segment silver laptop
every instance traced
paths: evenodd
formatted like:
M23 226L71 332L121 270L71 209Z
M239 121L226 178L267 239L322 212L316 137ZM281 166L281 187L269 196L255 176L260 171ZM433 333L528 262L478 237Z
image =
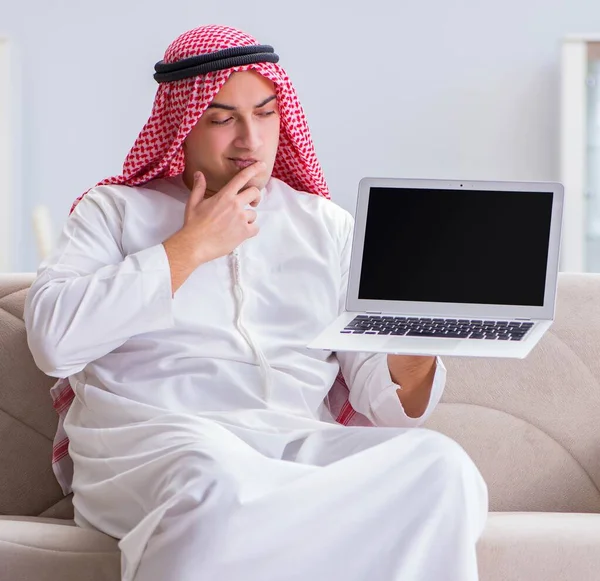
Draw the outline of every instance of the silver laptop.
M563 185L557 183L501 182L364 178L359 187L345 312L307 346L314 349L410 354L525 358L554 320L564 193Z

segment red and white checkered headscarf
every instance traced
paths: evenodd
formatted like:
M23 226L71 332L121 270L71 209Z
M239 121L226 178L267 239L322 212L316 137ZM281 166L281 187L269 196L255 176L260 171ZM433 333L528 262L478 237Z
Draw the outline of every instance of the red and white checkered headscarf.
M281 66L270 62L260 62L226 69L178 81L163 83L158 87L151 116L125 159L122 174L102 181L96 185L142 185L153 179L180 175L184 170L183 142L233 72L254 70L275 84L281 127L279 144L272 175L296 190L330 197L321 167L317 159L304 112L291 81ZM172 63L195 56L209 54L234 47L254 46L258 44L254 38L244 32L228 27L211 25L197 28L181 35L168 47L163 62Z
M329 198L329 194L320 164L317 159L304 112L291 81L281 66L271 62L260 62L225 69L190 78L160 84L155 99L152 113L125 160L122 174L102 180L96 185L142 185L154 179L180 175L184 170L183 142L233 72L253 70L273 82L275 86L280 118L280 139L272 175L298 191L307 192ZM211 25L197 28L181 35L167 48L163 63L174 63L193 56L204 55L231 48L258 45L257 41L246 33L229 27ZM71 491L73 468L68 452L68 440L62 422L75 395L67 379L61 379L51 389L53 404L59 416L59 424L55 438L52 458L54 471L65 494ZM331 411L340 423L367 425L368 421L353 410L348 401L348 390L340 373L329 396ZM83 195L73 205L73 209Z

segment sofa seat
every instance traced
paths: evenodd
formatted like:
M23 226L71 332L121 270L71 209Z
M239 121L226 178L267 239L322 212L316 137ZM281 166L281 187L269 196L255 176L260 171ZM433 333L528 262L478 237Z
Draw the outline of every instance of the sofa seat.
M559 513L494 512L489 515L487 526L478 548L481 578L490 581L600 581L600 514ZM0 581L113 581L120 581L120 556L116 540L99 532L76 527L72 521L34 517L0 517Z
M120 555L116 540L99 532L78 528L72 521L35 517L14 517L0 516L0 581L120 581Z
M478 546L479 567L481 579L488 581L600 581L600 514L573 513L497 512L490 514L486 528Z

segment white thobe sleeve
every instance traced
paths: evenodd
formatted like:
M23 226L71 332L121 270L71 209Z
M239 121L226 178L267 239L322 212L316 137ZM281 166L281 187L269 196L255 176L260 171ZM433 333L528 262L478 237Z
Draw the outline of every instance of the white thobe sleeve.
M173 325L170 267L163 245L158 244L125 257L122 248L123 203L99 187L85 195L67 221L56 247L49 258L41 265L36 279L28 292L25 309L25 320L29 346L37 366L49 376L66 377L82 370L88 363L109 353L135 335L168 328Z
M441 399L446 380L446 369L440 358L436 358L436 368L429 403L423 415L417 418L410 417L405 413L396 390L402 387L392 381L387 361L387 354L379 353L347 352L336 352L343 376L350 390L349 401L354 409L365 416L375 425L390 427L415 427L424 423ZM350 262L353 222L350 217L345 241L341 254L341 271L342 275L339 307L341 313L345 306ZM398 268L395 264L390 268Z

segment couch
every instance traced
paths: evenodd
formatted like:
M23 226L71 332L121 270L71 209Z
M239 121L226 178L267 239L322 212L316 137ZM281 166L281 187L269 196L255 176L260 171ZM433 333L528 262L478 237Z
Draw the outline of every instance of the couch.
M486 530L478 546L480 581L600 581L600 275L560 273L556 322L526 360L447 358L448 385L443 399L426 426L447 434L463 446L478 465L489 486L491 512ZM50 467L51 446L56 422L48 391L54 380L43 375L35 366L28 350L22 317L25 294L33 276L29 274L0 274L0 581L119 581L119 557L117 541L99 532L80 529L74 525L71 498L63 496Z

